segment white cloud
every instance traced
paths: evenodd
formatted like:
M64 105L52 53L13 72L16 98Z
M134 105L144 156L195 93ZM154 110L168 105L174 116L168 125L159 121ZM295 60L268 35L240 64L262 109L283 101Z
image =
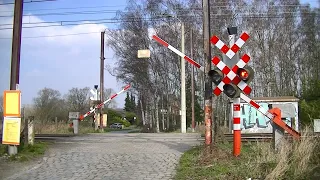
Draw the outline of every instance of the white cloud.
M20 87L24 96L21 103L32 103L32 98L36 96L37 92L42 88L47 87L59 90L62 94L73 87L83 87L87 86L91 87L95 84L99 84L100 54L100 32L108 27L100 24L87 24L89 25L66 26L59 26L36 28L23 28L22 37L28 37L49 36L95 32L91 34L87 34L53 37L31 38L22 38L20 73ZM9 77L11 50L11 39L0 39L0 54L1 64L0 71L6 68L6 73L0 79L0 84L7 84ZM105 70L105 87L112 88L117 92L121 89L122 85L117 83L115 78L110 75ZM26 16L23 22L40 22L45 24L35 24L38 25L54 25L47 23L38 17L32 16ZM0 30L0 38L12 38L12 30ZM119 106L123 106L125 95L115 98ZM12 23L12 18L1 18L2 24L8 24ZM113 52L106 48L105 55L106 58L113 57ZM113 60L108 59L104 62L111 65L115 64ZM0 86L0 92L9 87L6 86ZM5 6L0 9L6 11L11 9Z

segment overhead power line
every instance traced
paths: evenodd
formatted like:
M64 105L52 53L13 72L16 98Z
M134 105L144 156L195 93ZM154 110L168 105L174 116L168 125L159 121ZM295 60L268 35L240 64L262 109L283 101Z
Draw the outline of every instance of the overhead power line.
M65 12L49 13L45 13L33 14L27 15L29 14L25 14L22 16L61 16L70 15L91 14L100 14L111 13L115 13L118 11L114 10L101 10L99 11L86 11L70 12ZM1 15L0 17L4 18L5 17L13 17L13 15Z
M123 20L124 19L109 18L105 18L103 19L91 19L71 20L52 21L44 22L33 22L23 23L23 25L28 25L47 24L60 24L58 25L52 25L55 26L59 26L68 25L65 23L69 23L86 22L86 21L93 22L105 21L118 22L122 22ZM284 15L293 14L294 16L295 17L300 16L295 13L289 12L283 12L280 14L273 15L269 15L266 13L237 13L237 15L245 15L241 17L254 18L266 18L270 17L271 18L275 16L276 17L282 18L284 16L280 16L283 14ZM133 18L135 17L129 18L126 21L126 22L132 20L138 20L138 19L150 21L157 19L169 18L171 18L166 15L156 15L156 17L152 18ZM187 14L183 15L179 15L178 18L184 18L192 16L197 17L199 17L192 14ZM212 14L210 15L214 18L216 18L216 16L231 16L231 14ZM11 23L7 23L9 24L0 24L0 26L10 26L14 25ZM30 28L29 26L25 28ZM309 14L313 14L311 13L306 13ZM240 17L242 16L238 16L236 17Z
M67 7L57 8L53 8L37 9L27 9L23 11L47 11L62 10L67 10L82 9L94 9L99 8L114 7L126 7L126 5L110 5L108 6L95 6L79 7ZM8 12L13 12L11 11L5 11ZM5 12L4 10L3 12Z
M79 35L94 34L101 33L101 31L97 32L88 32L82 33L66 34L61 34L53 35L37 36L31 36L21 37L24 38L38 38L53 37L58 37L73 36ZM11 38L10 38L0 37L0 39L13 39Z
M32 3L43 2L54 1L58 1L56 0L33 0L29 1L25 1L22 3ZM1 3L0 5L12 5L16 4L13 2L9 2L11 3Z
M104 6L89 6L71 7L67 7L53 8L35 9L26 9L23 11L47 11L64 10L82 9L95 9L109 7L125 7L128 5L106 5ZM307 5L302 4L298 5L294 4L286 4L282 5L268 5L268 7L304 7ZM228 8L234 5L216 5L212 7L215 8ZM197 10L195 9L202 10L202 7L199 6L198 8L194 7L188 8L189 10L192 9ZM236 7L251 7L248 5L239 5L235 4ZM173 8L173 10L182 9L184 8ZM3 12L14 12L12 11L0 11ZM15 4L13 3L6 3L9 4ZM31 0L29 3L32 2ZM220 3L219 2L216 2L216 3ZM221 3L223 3L224 2L220 2ZM313 1L314 2L317 0ZM24 2L27 3L29 2ZM0 5L2 5L1 3ZM5 5L4 3L3 5Z
M26 39L35 39L40 38L55 37L53 38L59 37L74 36L83 35L96 34L100 34L101 32L102 31L99 31L95 32L85 32L81 33L65 34L48 35L38 36L26 36L21 38ZM0 40L7 40L12 39L11 37L0 37ZM315 31L304 31L304 33L310 33ZM256 32L263 31L265 30L254 30ZM219 30L219 28L213 28L213 30ZM120 29L108 29L111 30L122 30Z
M113 19L105 20L107 21L102 20L98 22L88 22L78 21L79 23L63 24L62 23L58 24L48 25L30 26L25 26L23 27L24 29L28 28L37 28L54 27L58 27L78 25L82 25L99 24L108 24L112 23L114 24L118 23L131 22L138 22L143 21L152 22L159 21L163 21L163 18L156 19L148 18L137 18L135 19L122 20L120 19ZM293 15L290 17L279 16L275 15L276 16L237 16L237 18L249 18L253 19L272 18L291 18L302 17L299 15ZM5 28L0 28L0 30L7 30L12 29L12 27L9 27ZM221 19L221 17L213 16L212 15L211 19ZM199 19L202 17L195 17L193 18ZM45 24L45 23L46 22L42 23ZM75 20L74 22L76 22ZM81 23L79 22L83 22Z

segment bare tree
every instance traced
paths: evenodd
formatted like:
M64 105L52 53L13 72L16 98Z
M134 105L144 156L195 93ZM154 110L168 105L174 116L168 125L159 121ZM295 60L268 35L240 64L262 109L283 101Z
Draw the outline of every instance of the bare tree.
M76 111L82 113L83 113L89 109L89 92L90 88L88 87L84 87L86 88L71 88L66 96L66 101L68 108L69 111Z
M110 98L111 95L115 94L115 91L111 88L104 88L104 101L109 98ZM111 101L104 106L107 108L116 108L117 106L117 102L113 100L114 101Z
M60 113L60 111L65 109L64 102L60 97L61 97L61 95L59 91L52 89L48 88L44 88L38 92L38 97L34 98L34 103L36 111L36 116L39 121L43 124L46 122L54 120L55 117L60 117L67 116Z

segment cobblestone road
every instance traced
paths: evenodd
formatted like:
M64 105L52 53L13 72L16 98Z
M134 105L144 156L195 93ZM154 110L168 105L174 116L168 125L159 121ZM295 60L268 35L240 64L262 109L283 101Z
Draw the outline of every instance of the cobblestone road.
M28 166L25 171L16 174L8 178L8 180L19 179L27 180L40 179L61 180L66 179L70 180L75 179L79 180L83 179L87 180L94 179L127 180L128 179L143 180L172 179L175 172L175 168L182 153L195 145L201 144L201 141L196 139L201 139L199 134L178 134L173 133L163 134L138 134L132 133L128 134L116 133L107 133L105 134L93 134L68 138L53 145L39 163Z

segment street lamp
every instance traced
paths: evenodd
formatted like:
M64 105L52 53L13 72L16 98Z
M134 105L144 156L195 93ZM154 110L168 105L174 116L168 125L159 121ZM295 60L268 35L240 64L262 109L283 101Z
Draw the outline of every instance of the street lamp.
M185 61L183 57L181 57L181 133L186 133L186 92L185 71ZM185 39L184 35L185 33L184 26L184 22L175 16L168 14L163 14L169 17L172 17L178 20L181 24L181 52L184 53L185 53L185 47L184 43Z

